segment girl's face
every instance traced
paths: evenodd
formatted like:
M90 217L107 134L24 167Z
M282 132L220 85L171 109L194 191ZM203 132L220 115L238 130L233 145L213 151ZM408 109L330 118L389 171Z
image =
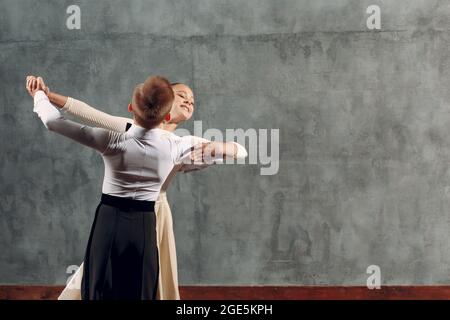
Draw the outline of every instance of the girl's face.
M177 123L177 124L190 119L194 111L194 98L192 90L186 85L181 83L172 86L173 91L175 96L172 108L170 112L171 118L169 122L173 123Z

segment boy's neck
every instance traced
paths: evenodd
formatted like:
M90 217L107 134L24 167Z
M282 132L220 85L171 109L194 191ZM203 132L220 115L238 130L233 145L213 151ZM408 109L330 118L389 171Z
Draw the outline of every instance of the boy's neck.
M134 116L133 119L133 124L134 124L145 129L150 130L154 128L160 127L158 126L160 125L150 127L150 126L147 125L141 121L138 117Z
M164 123L164 121L159 124L155 126L150 127L142 123L142 122L139 118L135 117L134 118L134 124L136 124L136 125L149 130L156 128L157 128L171 132L174 132L176 129L178 124L176 123Z

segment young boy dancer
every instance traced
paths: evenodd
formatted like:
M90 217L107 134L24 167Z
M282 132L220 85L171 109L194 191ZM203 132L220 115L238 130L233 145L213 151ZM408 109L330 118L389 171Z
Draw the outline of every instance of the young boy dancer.
M149 77L145 82L135 87L129 109L133 114L133 124L126 133L116 133L103 129L86 126L64 119L56 108L52 106L42 89L34 79L27 82L27 87L34 100L34 109L48 129L70 138L101 153L105 166L102 198L97 208L86 251L81 294L83 299L155 299L158 274L158 255L156 241L154 206L162 184L175 165L181 162L184 156L190 152L193 146L191 139L183 139L159 128L163 120L169 112L173 101L173 92L169 82L161 77ZM203 145L199 150L209 150L212 156L233 156L236 152L234 144L210 142Z

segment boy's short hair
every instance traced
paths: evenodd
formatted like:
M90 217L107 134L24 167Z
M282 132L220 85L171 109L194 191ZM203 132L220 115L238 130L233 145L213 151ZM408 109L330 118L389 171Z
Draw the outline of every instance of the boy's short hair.
M146 79L144 83L138 84L135 88L133 92L132 102L133 108L137 108L140 111L138 115L149 127L153 127L161 123L166 115L170 112L174 98L173 90L169 81L161 76L151 76Z

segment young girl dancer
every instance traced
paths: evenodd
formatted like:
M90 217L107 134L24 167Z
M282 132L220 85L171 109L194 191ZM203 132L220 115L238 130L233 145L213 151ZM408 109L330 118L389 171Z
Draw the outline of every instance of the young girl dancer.
M133 112L133 123L126 133L116 133L103 129L89 127L64 119L57 109L53 107L35 79L28 82L27 87L34 100L34 109L48 129L68 137L101 153L105 166L102 198L96 212L86 251L81 293L82 299L155 299L158 274L158 264L156 240L154 206L162 184L171 171L193 147L191 139L183 139L161 129L161 122L170 110L173 100L173 92L168 81L160 77L149 77L144 83L136 86L128 109ZM224 156L234 156L236 152L234 145L211 142L204 145L211 149L213 155Z
M179 299L177 263L175 241L173 229L171 209L167 200L166 192L172 179L178 171L184 171L205 168L207 165L176 165L164 183L155 206L157 230L157 242L159 255L160 269L158 281L158 287L157 298L163 300L168 300ZM115 131L124 132L131 124L131 118L115 117L95 109L85 103L75 99L50 91L41 78L38 79L48 95L51 102L69 114L94 126L100 127ZM179 124L191 118L194 110L194 97L192 91L187 85L180 83L174 83L172 86L175 96L174 102L169 117L165 119L163 129L173 132ZM83 270L83 263L72 277L61 294L58 299L63 300L75 300L80 299L80 287ZM243 146L236 144L238 147L237 158L245 158L248 154ZM192 136L196 143L201 142L208 141L198 137Z

